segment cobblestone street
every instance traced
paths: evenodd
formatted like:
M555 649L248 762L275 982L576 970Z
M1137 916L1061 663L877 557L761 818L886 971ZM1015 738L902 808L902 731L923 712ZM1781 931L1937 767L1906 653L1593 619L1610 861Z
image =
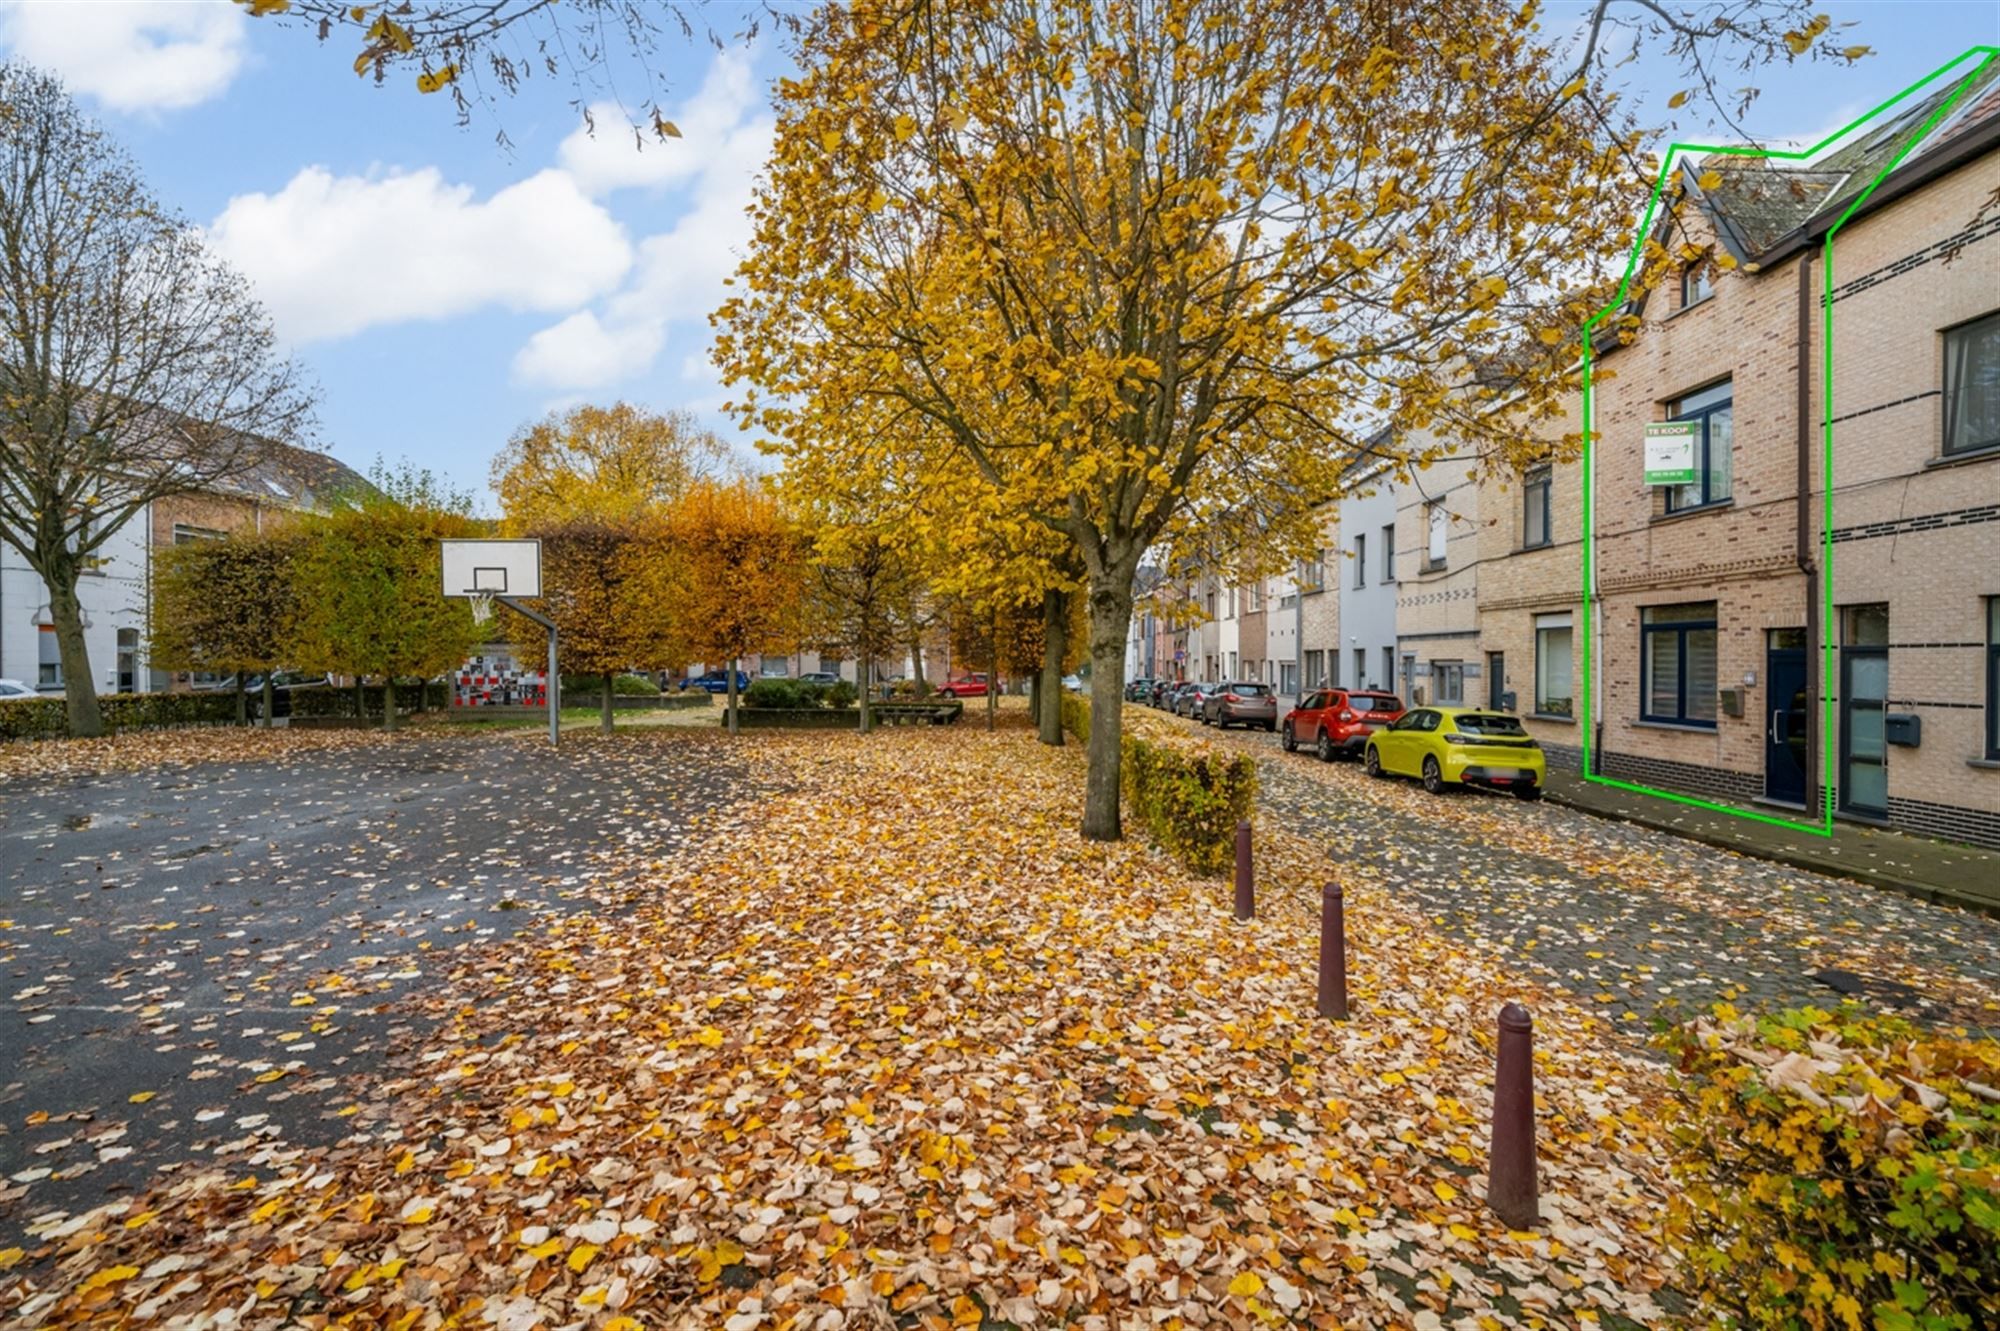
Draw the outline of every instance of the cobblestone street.
M1744 1009L1838 1003L1841 991L1814 976L1843 971L1861 981L1860 1000L1933 1023L2000 1027L2000 921L1962 910L1919 902L1892 892L1763 861L1570 809L1471 790L1432 798L1412 781L1371 781L1356 762L1323 765L1308 755L1280 753L1274 735L1231 731L1231 742L1253 746L1263 760L1261 802L1266 815L1323 839L1331 863L1347 873L1383 880L1457 935L1509 953L1642 1036L1669 1004L1685 1010L1727 1000Z

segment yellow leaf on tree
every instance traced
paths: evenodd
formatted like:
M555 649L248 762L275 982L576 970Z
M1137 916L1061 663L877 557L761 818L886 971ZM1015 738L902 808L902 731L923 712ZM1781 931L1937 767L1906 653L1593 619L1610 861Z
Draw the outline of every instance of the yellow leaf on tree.
M420 73L417 79L417 87L420 93L427 94L435 93L456 80L458 72L455 65L448 64L435 71L427 71Z
M1667 102L1670 109L1677 109L1685 104L1688 100L1690 95L1685 89L1672 95Z
M1712 169L1702 173L1698 178L1697 183L1702 190L1712 190L1719 187L1722 183L1722 177L1719 172Z

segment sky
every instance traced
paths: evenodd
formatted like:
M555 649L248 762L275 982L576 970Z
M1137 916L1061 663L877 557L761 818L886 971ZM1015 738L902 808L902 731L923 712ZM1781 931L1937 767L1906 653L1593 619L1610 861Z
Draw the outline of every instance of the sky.
M575 402L624 399L647 408L695 410L754 464L755 452L719 410L727 395L710 364L708 318L749 238L744 211L771 140L770 82L787 67L775 41L724 48L663 38L653 68L668 81L665 109L684 137L639 148L615 104L598 107L596 134L586 131L569 84L541 78L482 107L461 127L447 98L354 75L352 31L323 46L309 32L254 18L223 0L0 0L0 50L53 71L131 153L159 197L205 229L213 246L250 278L286 346L321 386L317 446L363 471L378 457L425 466L483 497L492 455L520 427ZM1872 56L1851 67L1774 65L1754 75L1761 92L1744 124L1764 141L1811 142L1975 44L2000 44L2000 0L1839 0L1824 6ZM1637 105L1656 121L1681 81L1655 60L1620 70ZM1551 0L1549 23L1574 22L1585 0Z

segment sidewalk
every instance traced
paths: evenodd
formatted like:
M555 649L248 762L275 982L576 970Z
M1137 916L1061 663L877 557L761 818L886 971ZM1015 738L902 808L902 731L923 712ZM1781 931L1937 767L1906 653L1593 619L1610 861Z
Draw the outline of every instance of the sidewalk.
M1545 789L1548 800L1591 813L1657 829L1739 853L1895 890L1924 900L1960 906L2000 917L2000 854L1890 831L1837 822L1830 838L1581 780L1574 772L1551 771Z

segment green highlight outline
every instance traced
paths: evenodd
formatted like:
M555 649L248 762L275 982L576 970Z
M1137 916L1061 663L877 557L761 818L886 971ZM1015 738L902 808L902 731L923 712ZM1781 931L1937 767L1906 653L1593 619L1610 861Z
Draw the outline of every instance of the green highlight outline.
M1913 149L1927 138L1975 79L2000 56L2000 46L1974 46L1809 147L1791 151L1740 145L1712 146L1673 143L1665 155L1615 297L1584 324L1582 332L1582 519L1583 523L1582 592L1581 770L1585 781L1757 822L1831 838L1835 828L1835 788L1833 778L1833 698L1827 684L1833 665L1833 471L1832 366L1833 242L1836 234ZM1797 161L1814 157L1870 120L1977 56L1980 60L1955 89L1854 198L1826 232L1822 244L1821 486L1820 743L1820 816L1817 822L1739 808L1696 796L1592 773L1593 688L1593 613L1600 599L1593 592L1596 561L1594 511L1594 410L1592 328L1624 306L1665 186L1682 154L1722 155Z

